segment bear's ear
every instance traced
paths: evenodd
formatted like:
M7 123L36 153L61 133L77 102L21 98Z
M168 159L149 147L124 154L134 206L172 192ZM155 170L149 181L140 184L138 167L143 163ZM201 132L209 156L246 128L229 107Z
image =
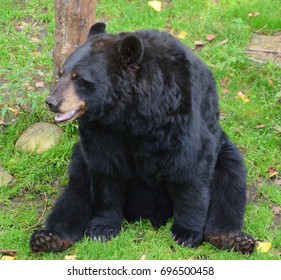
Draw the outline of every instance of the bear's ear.
M142 41L138 37L134 35L130 35L130 36L125 37L120 46L119 51L122 57L125 61L128 64L139 63L141 60L143 56L143 52L144 50Z
M102 22L98 22L94 24L93 24L90 29L88 33L88 38L94 35L101 33L105 33L106 28L106 24Z

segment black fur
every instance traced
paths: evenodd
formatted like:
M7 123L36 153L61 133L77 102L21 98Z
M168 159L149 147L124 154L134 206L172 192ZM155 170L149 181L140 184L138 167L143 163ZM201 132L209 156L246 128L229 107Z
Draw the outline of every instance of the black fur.
M45 231L54 232L64 240L75 241L81 238L85 232L94 239L105 241L119 234L123 217L131 221L146 218L150 219L154 226L164 225L169 218L173 217L172 235L175 241L184 246L197 246L204 240L211 240L212 236L217 236L235 233L235 238L241 234L246 198L246 173L240 153L224 133L219 124L219 112L216 86L212 74L205 64L177 39L167 33L154 30L144 30L131 33L107 34L103 25L91 27L89 40L69 57L63 67L64 75L69 75L74 69L77 76L71 80L79 97L85 101L87 110L85 114L78 118L80 139L74 150L69 170L69 184L57 202L46 222ZM230 245L220 247L240 249Z

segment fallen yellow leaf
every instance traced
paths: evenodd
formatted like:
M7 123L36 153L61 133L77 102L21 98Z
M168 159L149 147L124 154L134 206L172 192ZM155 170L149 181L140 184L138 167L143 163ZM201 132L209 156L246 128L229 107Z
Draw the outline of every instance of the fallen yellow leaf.
M183 31L179 33L175 36L180 39L184 39L187 35L188 33Z
M272 167L269 167L268 169L270 179L271 178L277 175L278 174L277 170Z
M19 115L23 113L18 109L9 107L8 107L8 110L12 112L14 115Z
M77 256L75 255L66 255L65 258L67 260L76 260L77 258Z
M256 250L264 253L268 252L271 247L272 244L269 242L259 242L257 247Z
M249 102L250 101L245 95L242 91L238 91L237 94L238 97L245 103Z
M140 260L146 260L146 255L142 255L139 259Z
M148 4L148 6L152 7L156 12L160 12L162 9L162 2L158 1L149 1Z
M16 256L4 255L3 255L1 259L4 260L15 260L16 258Z
M274 172L269 175L270 178L276 176L278 174L277 171Z

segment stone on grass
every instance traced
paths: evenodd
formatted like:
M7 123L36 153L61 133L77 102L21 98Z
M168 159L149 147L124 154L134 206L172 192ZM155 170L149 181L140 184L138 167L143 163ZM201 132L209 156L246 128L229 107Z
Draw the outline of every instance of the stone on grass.
M35 122L31 126L25 130L16 143L16 148L17 148L23 151L42 153L55 145L58 141L63 133L62 129L56 125L51 124L42 122Z
M11 182L13 178L12 175L11 175L6 171L2 168L0 166L0 188L1 186L5 186L7 185Z
M277 34L269 36L269 35L254 34L246 50L246 52L250 58L251 59L257 62L261 63L266 62L270 60L277 64L277 65L281 66L281 33L277 33Z

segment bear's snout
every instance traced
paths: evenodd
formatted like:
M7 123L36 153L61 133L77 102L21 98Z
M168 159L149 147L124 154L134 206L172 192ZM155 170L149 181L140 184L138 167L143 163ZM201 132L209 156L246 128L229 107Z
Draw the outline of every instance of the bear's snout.
M52 112L58 112L59 107L60 103L57 99L51 96L48 96L46 99L45 103L46 101L46 103L49 107Z

